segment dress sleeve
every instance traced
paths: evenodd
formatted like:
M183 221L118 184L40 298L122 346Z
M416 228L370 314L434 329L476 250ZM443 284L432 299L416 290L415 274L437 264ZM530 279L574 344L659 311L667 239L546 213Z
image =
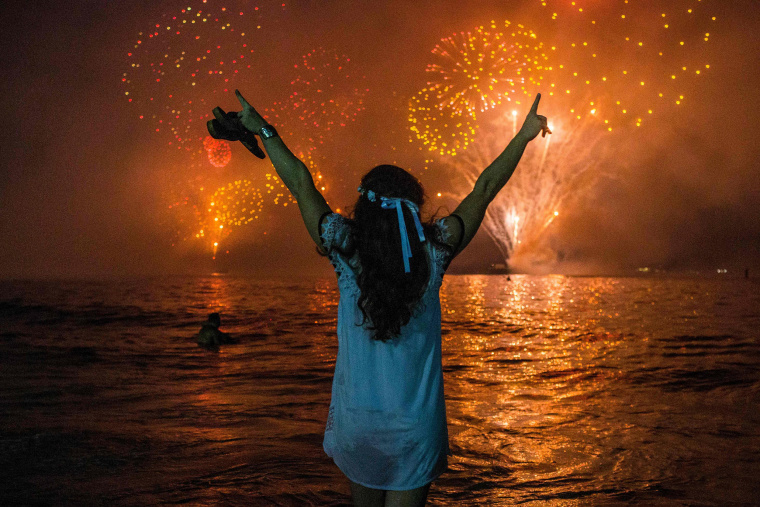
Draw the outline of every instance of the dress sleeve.
M436 263L440 270L442 276L447 269L454 257L454 250L439 245L435 245L435 255ZM445 217L435 221L437 239L442 243L448 244L452 234L448 227L444 221Z
M324 216L320 219L320 225L322 244L323 248L329 252L335 248L346 251L350 248L350 228L345 217L336 213L332 213Z
M435 222L437 229L438 239L443 242L448 242L449 238L450 240L451 233L448 228L444 221L445 217L440 219Z

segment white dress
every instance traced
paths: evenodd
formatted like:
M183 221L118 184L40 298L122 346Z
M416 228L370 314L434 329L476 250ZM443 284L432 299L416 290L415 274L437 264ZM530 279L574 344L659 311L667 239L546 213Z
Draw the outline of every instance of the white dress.
M443 274L451 255L449 251L428 239L425 244L430 270L429 283L421 301L425 308L402 328L400 336L385 342L373 340L365 325L361 326L363 315L357 303L360 293L355 276L359 267L357 254L349 260L332 248L349 249L351 240L346 219L338 214L330 214L323 220L322 239L337 273L340 295L337 326L338 351L332 388L332 396L323 444L324 450L351 481L372 488L388 490L410 490L426 485L446 470L449 451L443 387L441 356L441 316L439 293ZM436 223L436 232L441 240L447 240L447 232L441 220Z

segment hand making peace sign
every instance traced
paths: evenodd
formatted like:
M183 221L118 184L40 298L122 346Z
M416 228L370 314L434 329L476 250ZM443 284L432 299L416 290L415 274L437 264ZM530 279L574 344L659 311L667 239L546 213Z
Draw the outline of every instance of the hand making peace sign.
M552 133L548 126L547 119L545 116L539 115L537 113L537 108L542 94L538 93L533 104L520 130L522 134L526 136L528 140L532 140L537 136L539 132L542 132L542 137Z

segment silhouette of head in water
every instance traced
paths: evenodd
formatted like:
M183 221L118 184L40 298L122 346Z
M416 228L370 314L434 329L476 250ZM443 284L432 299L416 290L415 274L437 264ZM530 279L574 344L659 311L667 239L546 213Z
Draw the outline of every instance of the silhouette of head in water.
M213 326L217 328L221 325L221 321L219 313L214 312L216 313L213 313L209 314L208 319L208 323Z

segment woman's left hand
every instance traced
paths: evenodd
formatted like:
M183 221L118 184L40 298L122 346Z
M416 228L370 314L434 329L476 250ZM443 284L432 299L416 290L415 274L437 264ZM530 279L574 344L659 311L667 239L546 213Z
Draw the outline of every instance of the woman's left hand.
M548 126L548 121L546 117L537 114L538 105L542 95L538 93L520 131L527 139L528 141L532 140L540 133L542 133L542 137L552 133Z
M257 133L268 123L248 102L241 94L238 89L234 91L243 108L242 111L238 112L238 118L245 128L252 132Z

